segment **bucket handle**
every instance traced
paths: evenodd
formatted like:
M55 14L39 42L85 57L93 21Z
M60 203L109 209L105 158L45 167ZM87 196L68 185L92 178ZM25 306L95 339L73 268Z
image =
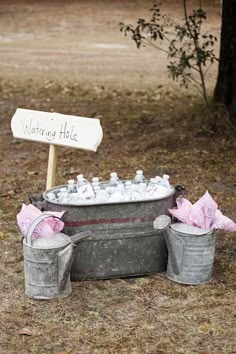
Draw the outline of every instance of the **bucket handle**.
M38 217L33 221L28 230L26 236L26 244L32 245L32 235L34 230L39 223L45 219L51 217L56 218L60 220L60 218L52 214L48 214L43 214Z

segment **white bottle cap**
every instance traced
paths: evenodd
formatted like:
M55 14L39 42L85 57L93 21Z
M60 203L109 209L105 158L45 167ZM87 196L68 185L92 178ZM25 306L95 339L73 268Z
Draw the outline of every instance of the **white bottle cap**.
M115 177L116 179L118 177L117 172L113 172L111 173L110 174L111 178Z
M136 173L138 175L142 175L143 173L143 171L141 170L137 170Z
M99 182L99 178L97 177L93 177L92 180L92 182Z
M77 174L77 178L78 180L82 180L83 178L83 174L79 174L78 176Z
M69 181L68 179L68 184L74 184L75 183L74 179L70 179Z

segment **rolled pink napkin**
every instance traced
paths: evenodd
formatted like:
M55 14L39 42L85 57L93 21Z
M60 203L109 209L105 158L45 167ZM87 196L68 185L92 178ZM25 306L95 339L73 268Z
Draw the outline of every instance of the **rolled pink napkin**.
M220 229L232 232L236 231L236 223L227 217L222 214L218 209L218 205L207 191L197 202L193 204L188 200L182 197L177 198L176 202L177 204L177 208L169 209L170 214L175 217L183 223L199 227L205 229L211 230L216 229Z
M23 236L25 237L30 226L34 220L38 217L43 214L47 214L49 213L60 218L64 215L64 211L60 212L53 212L49 211L45 212L42 212L32 204L27 205L23 204L21 210L17 215L17 224ZM50 236L61 231L64 226L64 222L56 218L48 218L43 220L36 226L34 231L32 235L32 239L36 239L38 238Z

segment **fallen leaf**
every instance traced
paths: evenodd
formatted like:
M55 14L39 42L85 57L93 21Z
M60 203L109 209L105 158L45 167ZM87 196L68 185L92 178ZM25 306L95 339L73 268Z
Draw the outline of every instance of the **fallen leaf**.
M17 333L20 335L26 335L30 336L34 335L33 331L27 328L23 328Z
M39 173L36 171L28 171L27 174L31 176L36 175Z
M14 195L16 193L15 190L10 190L9 192L8 190L8 195Z

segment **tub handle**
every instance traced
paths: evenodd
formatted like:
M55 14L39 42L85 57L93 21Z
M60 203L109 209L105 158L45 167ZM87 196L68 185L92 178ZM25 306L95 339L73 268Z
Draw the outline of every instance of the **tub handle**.
M185 188L185 187L179 184L178 183L175 187L176 195L176 197L181 196L179 195L187 196L188 192Z

